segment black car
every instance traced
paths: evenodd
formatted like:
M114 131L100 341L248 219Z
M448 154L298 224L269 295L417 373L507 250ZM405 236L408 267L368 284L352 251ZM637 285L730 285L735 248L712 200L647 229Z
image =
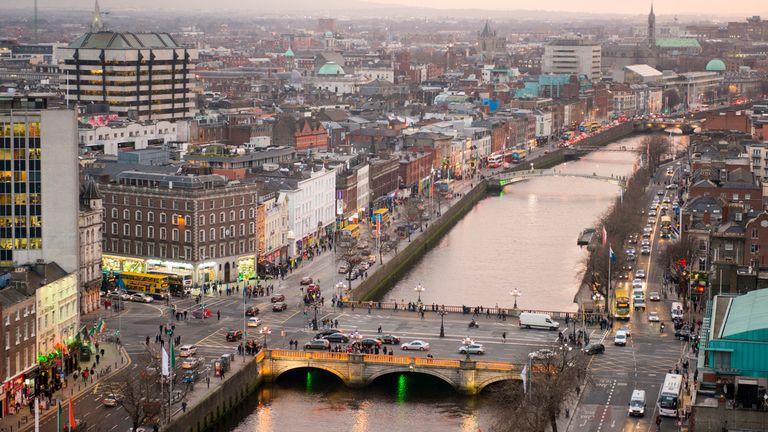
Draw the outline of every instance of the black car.
M385 335L378 338L385 344L394 344L392 345L400 344L400 338L397 337L392 335Z
M231 342L237 341L243 338L243 332L240 330L231 330L227 332L226 337L226 341Z
M324 339L330 342L337 343L345 343L349 342L349 337L341 333L334 333L334 334L323 336Z
M372 348L381 346L382 342L382 341L376 338L366 338L359 341L354 343L366 348Z
M245 314L245 315L250 317L259 315L259 311L258 307L252 306L250 306L246 309Z
M282 294L277 294L279 295L272 296L270 300L272 302L270 303L284 302L285 300L285 296Z
M605 349L604 345L600 343L588 343L582 350L585 354L589 355L600 354L604 353Z
M692 336L689 328L686 326L675 331L675 337L680 340L686 341L690 340Z
M316 334L315 339L321 339L327 336L335 334L341 332L337 329L325 329L323 330L322 330Z

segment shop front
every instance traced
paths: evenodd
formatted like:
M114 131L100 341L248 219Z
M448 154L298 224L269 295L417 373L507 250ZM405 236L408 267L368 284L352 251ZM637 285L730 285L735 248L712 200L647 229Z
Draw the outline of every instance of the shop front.
M34 380L30 375L29 380L24 372L15 377L6 381L3 385L2 392L2 412L3 416L16 414L22 411L27 405L30 399L34 394Z
M237 260L237 281L244 281L249 280L255 278L256 274L256 264L255 259L252 255L247 257L242 257Z
M175 261L160 260L154 259L146 259L146 271L149 272L154 271L164 273L168 273L183 276L192 275L194 268L192 264Z
M218 267L218 263L214 262L206 262L198 265L195 274L195 278L194 283L198 286L215 281L216 279L216 274Z
M146 273L146 264L145 260L137 258L103 255L102 260L102 271L121 271L139 273Z

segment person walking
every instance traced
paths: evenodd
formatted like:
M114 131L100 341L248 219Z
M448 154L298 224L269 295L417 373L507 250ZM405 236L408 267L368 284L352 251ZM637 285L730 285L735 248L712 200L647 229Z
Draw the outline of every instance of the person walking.
M502 339L503 343L506 343L506 332L503 332L502 335Z
M220 310L217 310L217 320L220 320Z

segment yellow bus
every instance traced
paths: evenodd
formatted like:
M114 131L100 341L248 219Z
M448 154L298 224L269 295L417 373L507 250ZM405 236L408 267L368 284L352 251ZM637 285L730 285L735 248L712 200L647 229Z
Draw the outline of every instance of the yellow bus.
M624 289L616 289L615 293L616 297L614 303L614 315L617 320L629 320L630 318L631 310L630 299L626 290Z
M341 235L343 239L348 240L355 239L355 240L359 239L360 233L360 226L356 224L352 224L345 227L342 231Z
M122 286L125 290L144 293L161 300L168 298L170 285L168 276L164 275L126 272L121 272L119 276Z
M376 210L375 210L373 214L373 220L374 224L375 222L380 220L382 224L383 225L389 222L390 221L390 217L389 212L387 208L380 208Z

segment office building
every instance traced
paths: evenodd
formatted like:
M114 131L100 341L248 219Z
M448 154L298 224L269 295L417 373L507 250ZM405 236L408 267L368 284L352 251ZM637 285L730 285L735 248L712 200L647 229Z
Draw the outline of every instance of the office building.
M570 39L558 39L544 46L544 55L542 61L542 72L550 74L569 74L583 75L593 81L599 81L601 76L601 46L597 43L588 41L581 38L574 38Z

